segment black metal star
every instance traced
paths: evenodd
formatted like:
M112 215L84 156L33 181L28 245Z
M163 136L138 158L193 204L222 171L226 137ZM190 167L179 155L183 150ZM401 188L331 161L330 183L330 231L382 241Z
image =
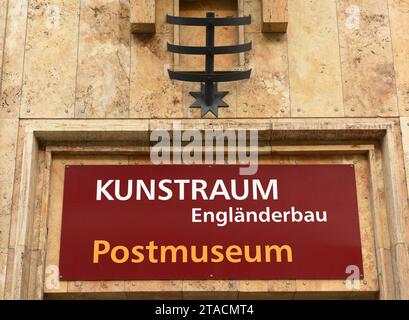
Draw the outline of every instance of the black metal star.
M209 106L206 104L205 93L205 84L201 83L201 92L189 92L196 100L189 108L201 108L201 117L204 117L209 111L216 117L218 117L218 108L225 108L229 105L222 99L230 92L226 91L218 91L217 83L214 84L214 93L213 104Z

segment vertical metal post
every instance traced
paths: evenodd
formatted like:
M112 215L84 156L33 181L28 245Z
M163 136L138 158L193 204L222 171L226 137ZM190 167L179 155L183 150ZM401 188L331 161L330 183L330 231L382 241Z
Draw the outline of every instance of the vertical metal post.
M214 12L207 12L206 17L210 19L208 24L206 28L206 47L208 48L208 52L206 54L206 74L210 75L214 73L214 51L209 48L214 48L215 42L215 30L214 21L211 19L216 17ZM205 101L207 106L212 106L214 102L214 85L212 81L205 81Z

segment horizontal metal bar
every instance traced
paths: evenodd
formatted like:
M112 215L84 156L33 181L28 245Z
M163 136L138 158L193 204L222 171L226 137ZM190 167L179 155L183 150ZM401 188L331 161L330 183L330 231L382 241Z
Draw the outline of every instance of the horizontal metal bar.
M226 46L211 47L189 46L176 45L168 43L167 46L168 51L173 53L186 54L195 55L216 54L214 55L223 54L229 54L240 53L248 51L252 49L252 42L243 44Z
M168 70L170 79L191 82L228 82L242 80L250 78L252 69L244 71L219 71L212 74L207 74L201 71L197 72L198 71L176 71Z
M167 15L166 22L170 24L190 26L235 26L246 25L251 24L251 16L237 17L215 18L207 18L185 17L179 17L175 16Z

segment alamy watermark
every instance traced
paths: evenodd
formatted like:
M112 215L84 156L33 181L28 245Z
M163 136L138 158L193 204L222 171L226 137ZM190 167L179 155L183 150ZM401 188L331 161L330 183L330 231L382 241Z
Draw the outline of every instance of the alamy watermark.
M258 143L259 139L258 130L250 129L207 129L203 130L197 129L192 129L182 130L182 126L180 121L173 121L171 132L164 129L152 130L150 137L150 141L152 145L150 153L150 159L153 164L184 164L188 165L195 164L238 164L244 166L240 168L240 175L252 175L257 173L258 165Z

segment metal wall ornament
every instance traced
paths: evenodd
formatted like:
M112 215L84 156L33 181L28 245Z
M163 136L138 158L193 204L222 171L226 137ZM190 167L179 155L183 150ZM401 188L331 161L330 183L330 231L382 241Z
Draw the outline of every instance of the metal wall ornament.
M229 82L249 79L251 74L252 70L238 71L214 71L214 56L224 54L233 54L246 52L252 49L252 42L237 45L221 46L215 47L215 27L224 26L239 26L251 24L251 16L239 17L216 18L214 12L207 12L206 18L186 17L179 17L167 15L166 20L169 24L184 26L206 26L206 46L189 46L177 45L168 43L167 46L168 51L179 54L202 55L206 55L205 71L176 71L168 70L169 77L174 80L193 82L201 82L201 88L199 92L189 92L196 100L189 108L200 108L202 119L209 111L216 117L218 117L218 109L228 107L228 104L222 99L230 92L226 91L218 91L218 83L223 82Z

